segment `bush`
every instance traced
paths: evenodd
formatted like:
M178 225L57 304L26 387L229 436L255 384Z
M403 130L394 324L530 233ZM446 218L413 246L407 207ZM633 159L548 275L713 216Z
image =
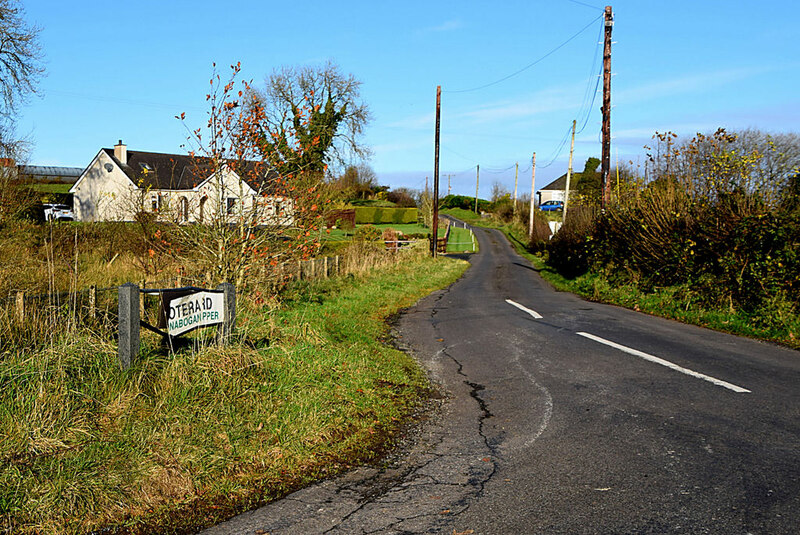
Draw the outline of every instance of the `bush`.
M444 209L449 208L460 208L465 210L474 211L475 209L475 198L459 195L449 195L440 200L440 208ZM490 211L492 207L492 202L478 198L478 211Z
M417 222L417 208L394 208L372 207L356 207L356 224L405 224Z
M547 244L548 244L552 234L548 220L544 214L537 209L534 213L534 218L533 233L529 238L528 249L532 252L538 252L546 250ZM525 223L530 224L527 220Z
M377 228L369 224L357 228L354 234L354 238L359 241L375 241L380 240L381 236L381 231Z
M595 221L594 212L591 208L583 206L573 206L571 210L567 221L549 242L547 246L548 258L548 263L566 278L574 278L586 273L594 261L594 246L593 235L595 231Z

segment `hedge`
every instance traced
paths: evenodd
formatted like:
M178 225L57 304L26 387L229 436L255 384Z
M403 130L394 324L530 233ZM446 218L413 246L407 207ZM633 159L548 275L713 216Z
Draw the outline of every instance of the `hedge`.
M417 208L395 208L373 207L356 207L356 224L405 224L417 222Z

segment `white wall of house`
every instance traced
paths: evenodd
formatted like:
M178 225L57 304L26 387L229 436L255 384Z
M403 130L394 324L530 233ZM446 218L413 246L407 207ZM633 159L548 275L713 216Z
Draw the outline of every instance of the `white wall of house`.
M89 222L96 221L132 221L135 213L132 209L131 200L136 189L125 173L119 167L104 151L101 150L70 190L74 194L73 209L76 220ZM108 163L110 170L105 167Z
M550 200L557 200L564 201L564 190L538 190L539 200L540 204L541 204Z

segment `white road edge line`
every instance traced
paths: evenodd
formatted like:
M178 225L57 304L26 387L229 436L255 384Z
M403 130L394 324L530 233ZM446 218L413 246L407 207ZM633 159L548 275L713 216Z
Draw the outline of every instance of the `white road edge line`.
M537 312L527 308L524 306L509 299L506 299L506 302L511 305L529 314L536 319L541 319L544 317Z
M577 332L576 334L627 353L641 358L651 362L656 363L674 370L712 383L718 386L726 388L738 393L750 393L751 391L733 384L683 367L666 360L619 344L585 332Z

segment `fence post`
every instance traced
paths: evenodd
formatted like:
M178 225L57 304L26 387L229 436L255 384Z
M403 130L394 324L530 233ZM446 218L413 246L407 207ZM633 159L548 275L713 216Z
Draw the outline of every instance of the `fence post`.
M118 349L118 357L123 369L129 368L132 362L138 356L140 345L140 300L139 286L132 283L126 283L118 288L118 338L119 342Z
M146 317L145 316L145 301L143 297L144 296L140 296L139 301L139 310L140 318ZM141 289L145 289L146 287L146 279L142 279L139 288Z
M335 257L335 273L338 277L341 273L340 268L340 257L341 256L337 255Z
M329 272L329 264L328 257L326 256L324 257L323 258L323 271L324 275L322 276L327 279L329 275L328 270Z
M19 291L16 293L15 308L16 318L19 324L24 324L25 309L24 304L24 299L25 291Z
M298 260L297 267L298 267L297 274L297 280L299 281L303 279L303 264L302 260Z
M91 285L89 289L88 298L89 304L88 302L89 308L89 317L93 319L96 317L96 285Z
M224 297L224 321L219 327L217 333L217 342L221 344L226 344L233 333L235 327L236 311L236 304L235 287L230 283L222 283L217 286L217 290L222 290Z

